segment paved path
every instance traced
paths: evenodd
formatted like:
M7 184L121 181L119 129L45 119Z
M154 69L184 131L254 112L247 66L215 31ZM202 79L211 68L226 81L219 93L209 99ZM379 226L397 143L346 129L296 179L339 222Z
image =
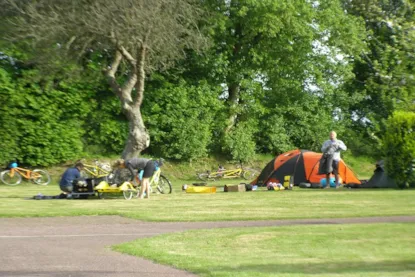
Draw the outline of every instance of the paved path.
M300 224L339 224L362 223L397 222L415 222L415 216L380 217L337 219L317 219L270 221L252 221L177 223L153 223L143 222L116 216L76 217L30 218L12 218L0 219L0 276L49 277L98 277L175 276L182 277L194 275L187 272L154 263L147 260L117 253L110 250L109 246L136 239L165 233L176 232L192 229L198 229L232 227L277 226Z

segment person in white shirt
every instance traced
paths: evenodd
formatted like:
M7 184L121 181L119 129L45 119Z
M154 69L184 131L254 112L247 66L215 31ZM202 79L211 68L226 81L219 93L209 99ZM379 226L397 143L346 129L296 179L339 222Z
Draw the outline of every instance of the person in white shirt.
M339 185L338 168L339 162L341 159L340 155L340 151L344 151L348 149L347 148L343 141L337 139L337 135L335 131L331 131L329 135L330 139L324 142L322 146L321 150L323 154L332 155L332 172L326 173L326 187L324 188L330 188L330 174L332 173L335 175L336 189Z

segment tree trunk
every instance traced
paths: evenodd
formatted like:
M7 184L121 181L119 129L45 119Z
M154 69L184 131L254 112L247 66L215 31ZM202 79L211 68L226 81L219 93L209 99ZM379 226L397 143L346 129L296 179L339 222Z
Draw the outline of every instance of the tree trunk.
M125 115L126 113L129 123L129 132L125 147L122 154L122 158L126 159L139 156L140 153L149 146L150 142L150 137L144 125L140 109L129 109L125 111Z
M229 105L229 110L227 122L227 125L225 129L225 133L228 133L234 126L236 122L237 117L237 113L236 110L238 106L239 102L239 93L240 87L239 83L232 83L231 85L230 83L228 90L229 96L227 101Z
M138 51L136 61L127 50L119 45L112 63L109 69L104 71L113 90L118 97L121 103L121 107L128 120L129 126L129 131L127 140L122 154L122 158L127 159L133 157L139 156L140 153L150 145L150 137L145 127L142 117L140 108L143 100L145 76L144 66L146 51L146 47L141 47ZM115 76L121 61L124 57L131 66L131 70L129 76L122 86L119 85ZM136 88L136 94L133 98L133 89Z
M135 79L134 83L136 90L136 96L131 106L125 109L125 113L129 121L129 133L128 137L122 156L124 158L129 158L137 156L145 149L150 145L150 137L146 129L142 118L141 111L141 106L143 99L144 95L145 77L145 66L146 48L143 44L137 51L137 59L134 66L136 70L134 73L134 77Z

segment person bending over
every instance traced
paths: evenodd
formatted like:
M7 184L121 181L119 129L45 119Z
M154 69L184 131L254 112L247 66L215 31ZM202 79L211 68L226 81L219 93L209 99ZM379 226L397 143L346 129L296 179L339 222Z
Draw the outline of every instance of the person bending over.
M150 186L149 188L150 179L154 173L156 168L155 161L149 159L143 158L133 158L125 160L121 159L116 161L114 165L116 167L129 169L133 177L133 179L136 174L134 171L136 170L138 175L141 170L144 170L141 182L141 187L139 195L140 199L149 198L150 194Z

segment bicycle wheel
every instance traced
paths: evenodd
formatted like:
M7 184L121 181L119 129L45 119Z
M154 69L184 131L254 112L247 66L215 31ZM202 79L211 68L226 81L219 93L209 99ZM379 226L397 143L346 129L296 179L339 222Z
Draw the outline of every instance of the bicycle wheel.
M245 169L242 173L242 177L247 180L252 179L257 175L257 172L253 170L247 169Z
M198 179L202 180L203 181L214 181L217 179L214 177L209 173L205 172L206 173L198 173L197 175Z
M21 175L16 172L15 171L12 177L11 174L11 170L6 170L2 172L1 172L0 176L1 180L4 184L12 186L17 185L21 183L22 179Z
M51 180L50 176L46 171L38 169L35 169L31 172L30 176L31 180L36 184L39 185L47 185L49 184Z
M134 191L130 189L126 190L123 190L123 195L125 200L129 200L132 199Z
M172 191L172 187L170 182L165 176L161 175L159 181L157 185L157 189L160 193L165 194L170 194Z

